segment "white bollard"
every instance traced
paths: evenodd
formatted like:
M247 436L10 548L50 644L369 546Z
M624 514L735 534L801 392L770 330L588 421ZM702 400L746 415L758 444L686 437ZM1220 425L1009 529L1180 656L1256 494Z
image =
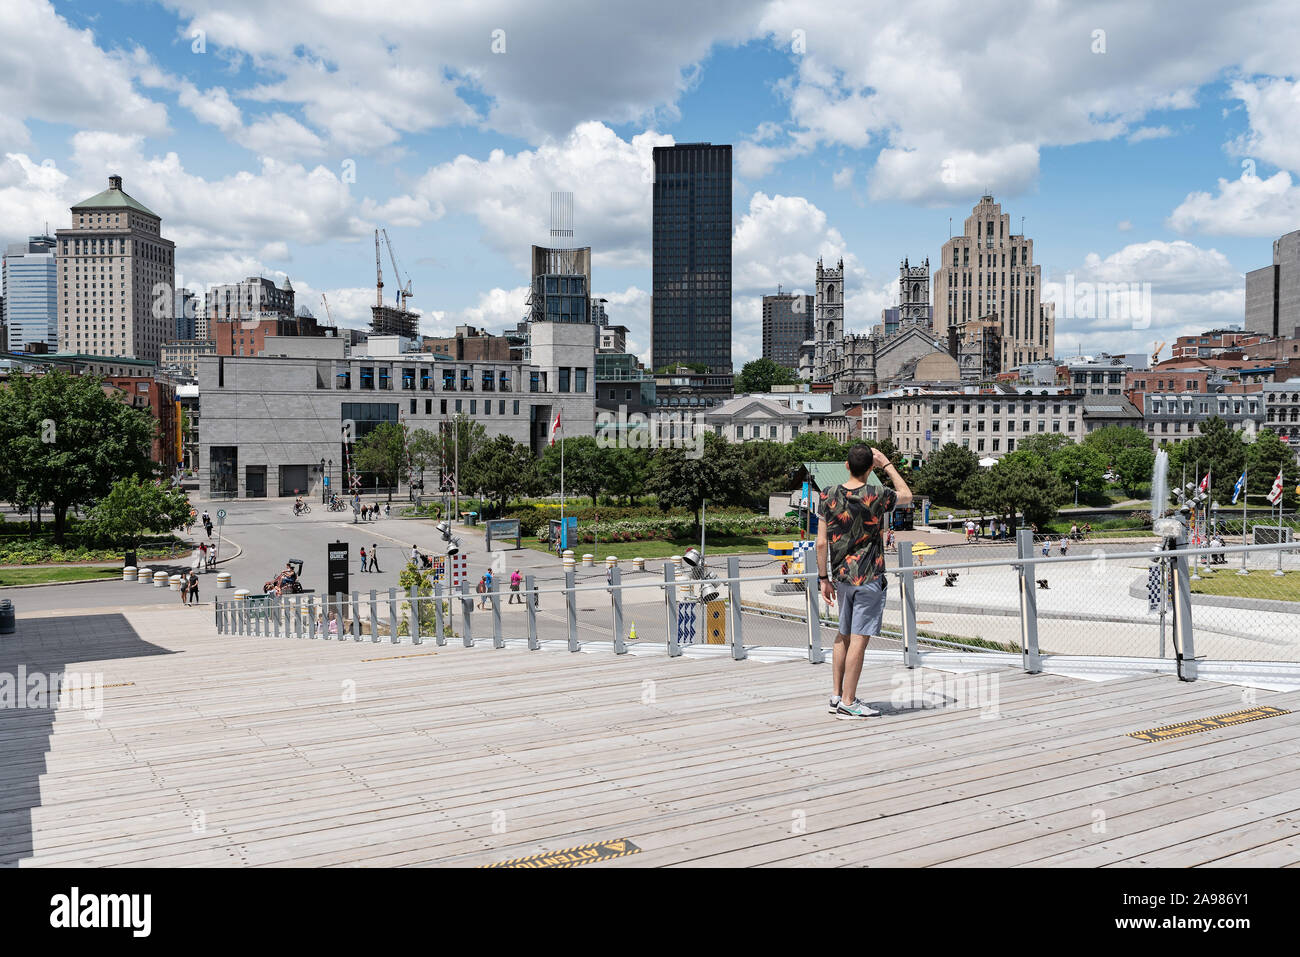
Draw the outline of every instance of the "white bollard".
M169 582L170 590L172 591L179 592L181 588L182 578L181 574L174 574L170 576Z
M237 589L234 594L234 600L241 601L246 600L250 592L246 589Z
M617 557L612 555L607 557L605 561L606 567L611 569L617 567L618 561Z
M124 566L122 574L122 580L125 582L137 582L138 570L136 566Z
M681 555L670 556L670 561L673 563L675 571L680 571L683 567L683 560Z
M634 557L633 562L635 571L645 571L645 558L641 557Z
M219 588L227 589L232 587L231 576L230 572L218 572L216 580L218 589Z
M591 553L584 553L582 557L582 563L583 567L593 567L594 557Z
M153 570L147 567L138 568L138 581L145 583L152 584Z
M562 558L565 560L575 560L575 552L571 549L566 549L562 554Z
M168 573L162 570L157 570L153 576L153 587L167 587L170 580Z

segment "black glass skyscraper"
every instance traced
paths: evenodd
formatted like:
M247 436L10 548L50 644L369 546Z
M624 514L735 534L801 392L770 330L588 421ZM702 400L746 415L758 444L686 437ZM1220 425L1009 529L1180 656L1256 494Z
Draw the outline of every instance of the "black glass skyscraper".
M731 372L732 146L694 143L654 148L652 310L652 363L655 369L680 363L705 364L714 372Z

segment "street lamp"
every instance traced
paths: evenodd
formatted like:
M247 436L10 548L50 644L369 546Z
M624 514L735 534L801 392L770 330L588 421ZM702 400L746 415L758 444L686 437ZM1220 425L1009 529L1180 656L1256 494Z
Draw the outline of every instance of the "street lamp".
M1078 504L1078 496L1079 480L1075 478L1074 483L1074 504L1076 508Z
M320 473L322 477L321 487L322 495L322 504L327 503L328 480L328 476L326 472L326 461L323 456L320 462Z

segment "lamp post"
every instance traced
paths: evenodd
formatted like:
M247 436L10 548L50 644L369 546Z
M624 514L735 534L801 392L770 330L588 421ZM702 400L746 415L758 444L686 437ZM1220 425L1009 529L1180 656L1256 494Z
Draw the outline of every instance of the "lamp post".
M328 482L328 476L326 472L326 461L324 457L320 461L319 469L321 476L322 505L327 502Z
M1077 507L1078 503L1078 498L1079 480L1075 478L1074 483L1074 506Z
M1210 510L1210 526L1205 537L1207 545L1211 538L1217 534L1218 526L1218 518L1219 504L1216 500L1211 503ZM1212 553L1207 560L1207 568L1213 571L1214 557Z

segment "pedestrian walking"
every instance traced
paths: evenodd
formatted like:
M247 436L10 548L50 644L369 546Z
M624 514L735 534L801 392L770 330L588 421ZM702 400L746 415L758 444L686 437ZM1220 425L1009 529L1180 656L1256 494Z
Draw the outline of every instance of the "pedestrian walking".
M1042 541L1041 551L1042 557L1048 557L1050 553L1050 540L1045 536Z
M209 551L206 542L201 542L199 546L199 553L201 570L206 571L208 566L208 557Z
M420 565L420 556L418 550L414 544L411 546L410 564L418 569Z
M189 574L187 583L188 587L188 599L190 604L199 604L199 580L196 572L192 569Z
M833 687L829 702L830 712L842 719L862 719L878 714L855 696L869 637L880 634L887 590L883 534L888 515L896 506L911 506L913 495L889 457L859 442L850 449L846 465L850 481L830 487L821 497L816 548L821 596L829 603L838 602L839 628L833 651ZM867 482L873 469L882 470L893 486L875 489Z
M1060 553L1062 557L1066 556L1068 552L1068 540L1066 536L1062 535L1059 542Z
M510 579L510 588L511 594L508 603L513 604L517 602L523 604L523 599L519 592L523 577L518 569L512 571Z
M384 507L384 512L385 518L389 518L391 514L391 505L387 502Z
M378 566L377 559L378 545L372 543L372 548L370 554L370 571L376 573L382 573Z
M367 561L367 553L365 548L361 545L360 552L361 567L360 570L363 573L367 572L368 568Z
M479 596L479 609L486 609L486 593L487 589L486 584L486 576L482 576L476 587L476 591Z

